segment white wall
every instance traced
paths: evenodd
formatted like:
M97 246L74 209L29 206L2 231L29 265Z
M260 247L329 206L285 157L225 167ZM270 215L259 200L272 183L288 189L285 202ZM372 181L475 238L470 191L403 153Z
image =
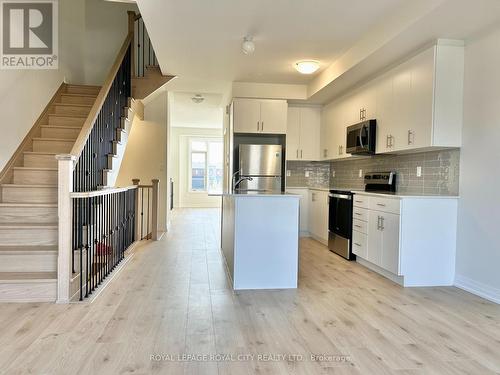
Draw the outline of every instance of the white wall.
M174 182L174 207L219 207L221 202L220 197L209 197L207 193L197 192L190 192L188 188L189 184L188 179L189 157L189 137L196 137L202 138L209 137L216 137L222 140L222 129L184 128L186 127L173 127L171 130L171 141L170 143L171 149L170 153L171 157L171 176Z
M499 239L500 205L499 193L500 179L499 171L500 153L500 118L498 112L500 101L500 25L495 28L471 41L466 45L463 144L461 155L460 184L460 202L459 206L456 278L456 284L500 303L500 244Z
M168 209L167 158L167 93L163 92L145 106L145 120L134 119L129 137L125 154L119 173L116 185L122 187L131 185L134 178L139 178L142 184L150 185L152 179L156 178L160 180L159 218L159 231L166 231L169 211Z

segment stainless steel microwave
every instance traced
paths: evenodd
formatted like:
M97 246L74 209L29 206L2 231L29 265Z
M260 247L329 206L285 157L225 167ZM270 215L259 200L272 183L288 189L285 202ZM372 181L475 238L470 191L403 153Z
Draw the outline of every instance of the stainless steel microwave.
M364 155L375 154L376 144L376 119L370 119L348 127L347 129L346 152L352 154Z

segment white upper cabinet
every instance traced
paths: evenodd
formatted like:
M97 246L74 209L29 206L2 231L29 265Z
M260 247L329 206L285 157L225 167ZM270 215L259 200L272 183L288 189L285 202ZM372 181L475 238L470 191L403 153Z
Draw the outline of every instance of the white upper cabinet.
M461 143L464 61L464 50L462 45L450 44L439 44L426 50L390 71L378 83L377 106L377 116L378 128L377 153L391 152L446 147L460 147ZM392 81L392 93L388 89L388 81Z
M320 136L321 112L319 108L307 107L289 107L287 119L287 160L319 160L320 156Z
M247 99L246 99L233 99L234 113L234 133L255 133L282 134L286 134L287 118L287 102L284 100Z
M300 110L300 158L303 160L319 160L320 156L320 136L321 114L320 108L302 107Z
M350 157L345 152L345 136L347 127L363 120L376 119L377 123L376 146L376 153L389 153L447 147L461 147L461 138L463 103L464 47L458 42L440 40L436 45L429 48L352 92L325 106L323 110L321 136L321 159L328 160Z

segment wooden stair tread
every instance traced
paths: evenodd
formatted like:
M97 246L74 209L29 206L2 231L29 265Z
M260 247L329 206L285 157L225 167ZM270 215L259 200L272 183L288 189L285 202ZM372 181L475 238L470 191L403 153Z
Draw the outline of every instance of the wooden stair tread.
M57 246L37 246L0 246L0 254L20 254L25 253L29 254L36 253L58 253L58 250Z
M42 281L40 282L53 281L57 281L57 272L0 272L0 283L11 282L22 282L24 281L29 282Z
M40 155L54 155L54 156L58 154L56 153L50 152L34 151L24 151L25 154Z
M28 170L45 171L55 171L59 170L57 168L39 167L15 167L12 169L17 170Z
M89 94L67 93L62 93L61 96L78 97L95 98L96 98L98 94Z
M99 89L102 87L98 85L93 85L75 84L67 84L68 89L69 88L73 87L76 88L92 88Z
M63 142L74 142L75 140L60 138L44 138L36 137L32 139L34 140L41 141L46 141Z
M57 117L72 118L86 118L89 116L81 115L73 115L57 114L49 114L49 116Z
M46 184L48 185L40 184L0 184L0 186L10 187L29 188L56 188L59 186L52 184Z
M44 229L42 228L51 229L58 228L58 223L52 223L54 224L46 223L30 223L22 224L24 223L4 224L0 223L0 229Z
M72 130L80 128L78 126L60 125L41 125L40 128L44 128L59 129L70 129Z
M74 107L89 107L89 108L93 106L94 105L89 104L71 103L64 103L58 102L53 104L56 106Z
M33 207L40 208L45 208L43 207L50 208L56 207L59 205L56 203L29 203L21 202L17 203L13 202L0 202L0 207L25 207L29 208Z

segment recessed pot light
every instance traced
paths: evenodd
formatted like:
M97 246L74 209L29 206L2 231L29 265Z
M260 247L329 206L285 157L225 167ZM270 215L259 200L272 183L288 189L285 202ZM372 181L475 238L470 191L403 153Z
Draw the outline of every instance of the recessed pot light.
M315 72L319 69L319 63L318 61L310 60L304 60L302 61L296 62L295 65L296 70L302 74L311 74Z

